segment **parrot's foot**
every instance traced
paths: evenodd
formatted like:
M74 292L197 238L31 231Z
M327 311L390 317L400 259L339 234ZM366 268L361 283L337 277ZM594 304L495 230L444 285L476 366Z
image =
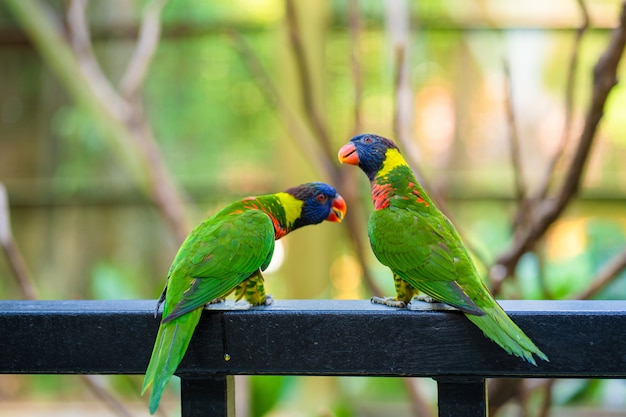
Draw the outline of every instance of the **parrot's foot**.
M373 296L370 301L372 302L372 303L385 305L391 307L401 308L405 308L406 307L406 303L393 297L381 297Z
M250 309L252 305L249 302L245 301L237 301L233 304L232 309L233 310L248 310Z
M207 305L217 304L225 302L225 298L217 298L213 300L212 299L209 303L205 304Z
M427 295L420 294L420 295L414 297L411 302L407 305L407 309L415 311L420 311L435 310L439 311L442 310L459 311L454 307L450 306L444 303L439 302Z
M429 296L425 294L420 294L416 296L412 299L415 300L420 301L428 303L436 303L437 301L430 296Z

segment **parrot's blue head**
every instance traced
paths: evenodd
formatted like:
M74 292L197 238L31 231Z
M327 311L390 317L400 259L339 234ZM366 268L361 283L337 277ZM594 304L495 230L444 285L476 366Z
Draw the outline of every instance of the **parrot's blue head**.
M394 149L399 151L398 147L392 140L373 134L363 134L354 137L338 151L339 162L358 166L363 170L370 180L373 180L376 175L383 165L387 156L388 149Z
M300 210L300 214L293 224L293 229L308 225L318 224L325 220L332 222L341 222L345 215L347 207L345 201L339 193L331 186L325 183L319 182L310 182L290 188L285 191L296 199L302 202Z

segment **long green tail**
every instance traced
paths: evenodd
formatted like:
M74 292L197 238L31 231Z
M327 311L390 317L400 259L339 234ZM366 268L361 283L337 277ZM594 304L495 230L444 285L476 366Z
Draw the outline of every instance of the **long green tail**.
M481 316L466 314L466 317L482 330L485 335L496 343L509 353L521 358L534 365L536 364L533 354L542 360L549 361L547 357L506 314L496 302L494 305L482 309L486 314Z
M182 359L187 349L195 328L199 321L202 311L201 307L173 320L160 325L150 362L146 371L141 393L143 395L148 388L152 385L152 391L149 403L149 409L151 414L155 413L160 401L162 394L167 383L176 370Z

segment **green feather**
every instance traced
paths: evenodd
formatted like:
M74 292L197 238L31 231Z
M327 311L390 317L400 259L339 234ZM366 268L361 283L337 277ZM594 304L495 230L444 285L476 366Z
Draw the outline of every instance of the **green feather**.
M261 267L266 267L273 253L275 232L272 220L264 211L251 208L249 201L244 200L230 205L215 215L207 219L193 230L180 248L169 272L163 316L149 365L143 382L142 395L151 385L150 412L154 413L157 408L165 386L176 370L186 351L196 326L200 318L203 306L213 300L225 297L237 286L250 277L256 275ZM257 197L254 202L257 208L265 204L273 203L277 200L269 196Z
M534 365L536 365L533 354L537 355L541 359L545 361L549 361L548 357L540 350L536 346L531 340L506 314L498 304L494 301L493 305L489 307L482 307L486 315L481 316L469 315L465 316L482 330L485 335L496 343L509 353L521 358Z
M197 309L189 313L174 320L161 325L158 332L150 363L146 372L141 392L142 396L148 388L152 385L152 390L149 402L149 407L151 415L155 413L166 385L176 370L186 351L192 336L195 328L199 321L202 310Z
M266 303L266 298L261 271L267 268L273 255L275 240L301 226L318 223L328 218L335 203L339 204L338 209L345 213L345 203L332 187L322 183L307 183L276 194L246 198L229 205L197 226L183 242L169 270L166 288L158 302L164 302L162 319L142 387L142 395L151 386L150 413L156 411L165 387L183 358L201 316L203 306L213 300L223 298L236 289L236 298L245 298L250 304L257 305ZM314 217L303 210L305 200L311 204L310 197L314 209L319 209ZM324 199L314 200L320 193L324 193ZM317 207L315 201L323 201Z
M533 354L544 360L549 360L499 306L482 281L455 227L437 208L420 185L397 149L390 147L386 150L384 161L377 172L372 173L362 166L371 180L373 201L376 209L369 218L368 232L372 249L378 260L392 270L396 278L400 277L415 289L423 292L436 300L458 308L491 339L509 353L522 358L535 365ZM359 144L359 160L367 160L371 155L365 154L368 145L364 142Z

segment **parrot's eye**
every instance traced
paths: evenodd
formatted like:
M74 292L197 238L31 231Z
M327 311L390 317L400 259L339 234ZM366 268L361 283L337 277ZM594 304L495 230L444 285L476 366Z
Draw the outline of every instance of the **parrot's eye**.
M325 203L327 200L327 196L324 194L321 193L316 196L316 200L320 203Z
M365 137L363 141L366 143L370 143L372 142L372 138L368 136L369 137Z

